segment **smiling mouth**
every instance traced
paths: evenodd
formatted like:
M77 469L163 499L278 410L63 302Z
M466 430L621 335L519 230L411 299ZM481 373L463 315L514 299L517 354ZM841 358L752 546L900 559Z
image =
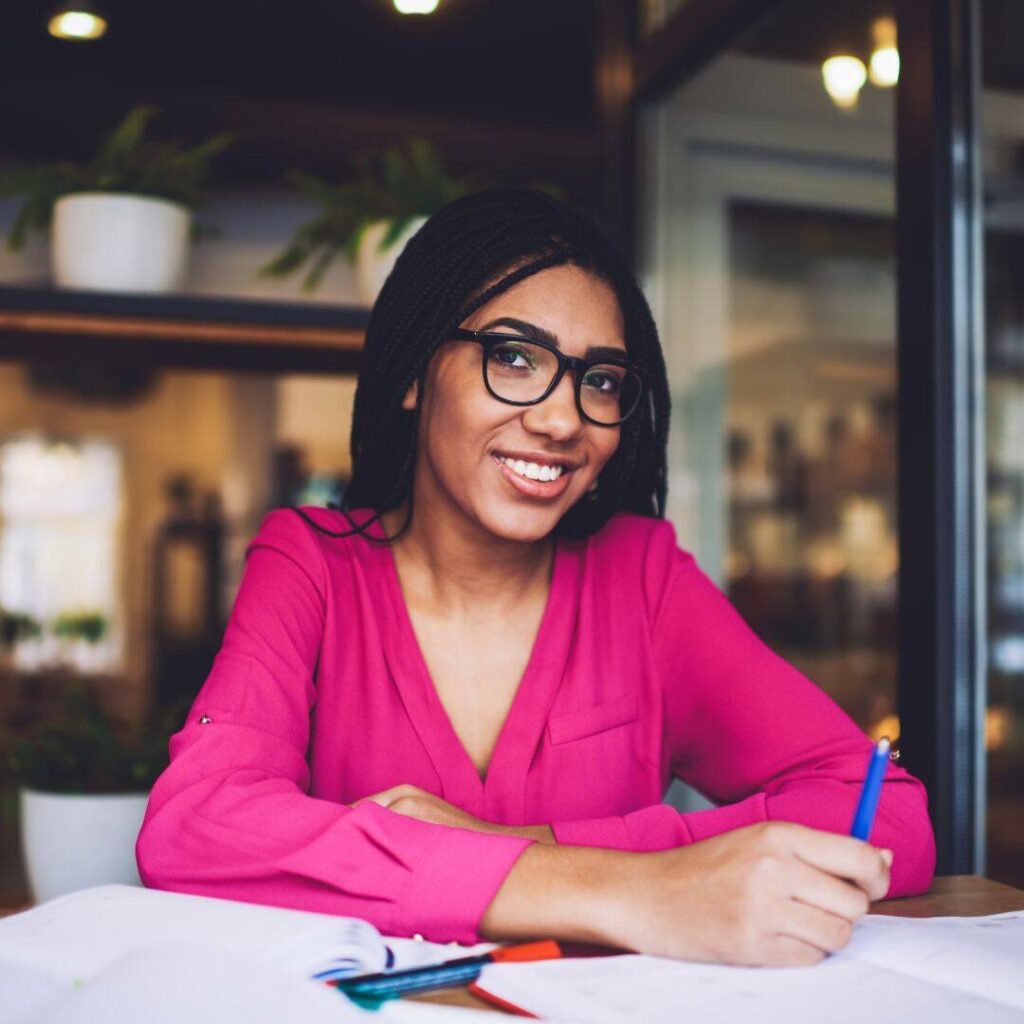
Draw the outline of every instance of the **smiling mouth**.
M561 465L545 464L514 459L500 455L494 455L495 459L523 478L539 482L552 482L559 479L566 469Z
M551 501L560 498L569 487L575 467L558 464L529 462L492 453L492 459L508 486L521 496L530 499Z

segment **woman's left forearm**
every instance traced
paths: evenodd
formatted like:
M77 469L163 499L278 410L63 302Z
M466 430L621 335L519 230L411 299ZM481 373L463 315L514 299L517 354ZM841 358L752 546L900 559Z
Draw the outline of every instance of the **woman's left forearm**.
M528 839L548 845L558 845L550 825L520 826L513 826L491 825L491 829L499 834L509 835Z

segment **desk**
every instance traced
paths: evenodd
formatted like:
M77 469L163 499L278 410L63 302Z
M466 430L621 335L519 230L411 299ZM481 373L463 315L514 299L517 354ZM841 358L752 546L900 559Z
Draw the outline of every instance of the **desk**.
M1024 910L1024 891L976 876L963 876L937 877L926 895L878 902L871 907L871 913L905 917L966 916L977 916L1019 910ZM412 997L420 1001L489 1010L500 1014L504 1012L476 998L464 989L447 989Z
M910 917L957 916L976 916L1024 909L1024 891L976 876L949 876L936 878L928 893L921 896L879 902L872 906L871 913ZM478 999L461 987L428 993L413 998L419 1001L467 1007L501 1013L498 1009ZM0 916L29 908L17 907L0 909Z

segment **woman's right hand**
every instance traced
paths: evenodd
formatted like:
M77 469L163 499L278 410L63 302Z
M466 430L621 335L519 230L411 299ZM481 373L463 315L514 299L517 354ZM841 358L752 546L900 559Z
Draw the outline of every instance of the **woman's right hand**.
M684 959L751 965L801 965L815 963L848 943L854 923L868 910L870 901L882 899L888 890L892 854L852 838L789 823L776 822L753 825L664 853L640 855L647 862L624 879L626 889L611 905L619 907L611 928L632 950Z
M587 941L673 958L747 965L803 965L815 963L848 943L854 922L887 893L892 855L855 839L790 823L774 822L749 826L684 847L657 853L632 853L568 847L530 847L518 861L484 917L481 928L493 938L522 938L532 934Z

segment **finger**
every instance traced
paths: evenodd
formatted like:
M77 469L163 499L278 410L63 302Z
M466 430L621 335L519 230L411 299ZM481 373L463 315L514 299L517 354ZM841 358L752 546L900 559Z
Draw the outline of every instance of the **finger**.
M824 953L831 953L843 948L849 941L852 931L852 923L846 919L806 904L791 900L787 903L778 927L780 934L812 946Z
M881 899L888 890L889 878L889 869L879 850L858 839L810 829L793 830L794 841L791 848L797 858L821 870L838 877L848 879L862 889L871 900Z
M868 896L859 886L815 868L800 860L792 862L791 875L787 880L787 894L792 898L853 923L869 910Z
M360 798L348 806L354 808L365 802L372 802L378 804L383 807L387 808L398 799L407 794L408 787L403 784Z
M822 950L814 945L786 935L776 935L763 946L763 955L756 960L759 966L807 966L819 963L827 956Z

